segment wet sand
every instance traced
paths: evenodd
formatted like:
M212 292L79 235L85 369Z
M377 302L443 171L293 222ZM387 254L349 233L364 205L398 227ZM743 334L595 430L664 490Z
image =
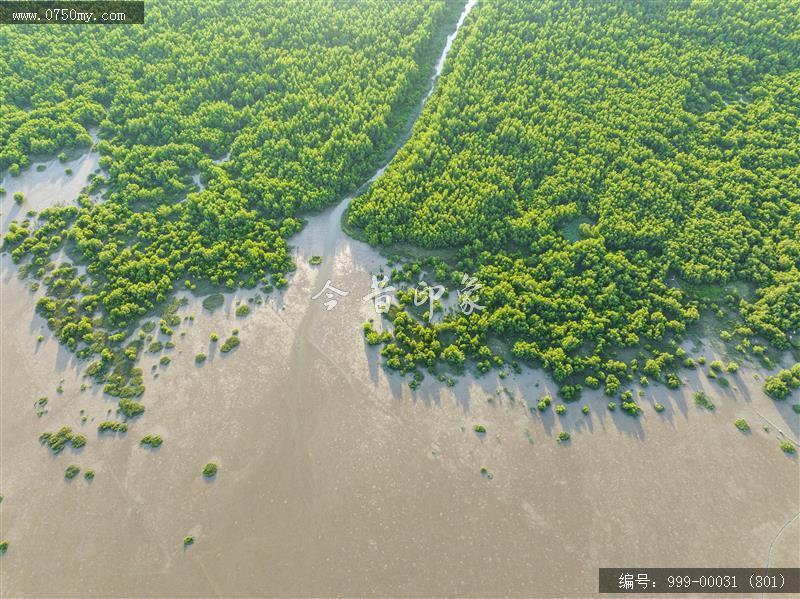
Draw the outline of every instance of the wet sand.
M0 537L12 543L0 562L1 596L469 596L584 597L596 594L599 566L800 566L800 466L778 448L780 430L797 441L800 431L789 401L778 404L764 396L752 368L742 367L725 390L699 372L682 372L688 384L679 391L648 388L639 420L604 408L608 398L589 392L562 417L528 409L556 387L543 372L530 371L500 379L496 371L479 378L465 376L451 389L428 376L417 391L381 367L377 349L365 346L360 325L378 314L361 298L369 292L370 275L386 263L373 249L342 234L339 223L347 202L313 217L292 243L298 267L287 289L271 296L244 318L234 316L235 305L255 292L228 293L224 307L210 315L195 297L179 312L196 318L177 327L171 365L150 371L160 355L144 354L146 413L122 436L98 436L97 426L117 404L94 389L80 391L83 364L55 341L33 309L37 297L19 281L7 254L0 257L0 494ZM38 442L39 433L64 425L87 434L87 446L53 457ZM331 311L312 298L327 281L347 293ZM208 341L212 330L223 340L239 327L242 345L227 355ZM96 470L95 480L63 480L69 463ZM693 405L692 392L703 388L718 408L711 413ZM160 433L165 442L159 450L144 450L137 442L147 433ZM200 471L209 460L221 466L215 481L204 481ZM48 413L37 419L33 403L39 396L49 396ZM745 435L732 426L737 417L746 417L753 430ZM569 430L573 439L563 446L555 441L559 430ZM193 359L201 350L210 357L201 367ZM184 550L182 538L194 534L196 544ZM324 256L320 267L307 264L313 254ZM656 400L667 406L661 415L651 408ZM472 431L477 422L487 427L486 436ZM592 408L589 417L579 413L584 402ZM710 346L703 351L710 362L716 355ZM81 424L80 409L90 418Z
M5 196L0 196L0 219L3 233L7 230L11 221L21 222L28 211L40 211L48 207L61 204L74 204L74 200L86 185L89 177L99 165L99 152L87 152L63 163L54 158L45 161L33 162L32 166L25 170L17 177L13 177L7 173L0 179L0 184L7 192ZM24 192L25 201L19 207L13 200L13 194L18 191ZM46 168L42 171L36 170L36 165L42 165ZM64 172L69 168L74 172L69 175Z
M556 389L543 373L529 371L500 380L496 372L478 379L466 376L450 389L428 377L416 392L380 367L376 348L365 347L359 325L376 314L362 298L382 260L371 248L338 233L340 207L315 217L295 240L298 268L288 288L242 318L234 317L235 302L253 292L228 295L223 309L208 315L195 298L180 313L196 317L177 328L171 365L149 374L159 356L145 357L147 411L122 438L98 437L95 426L115 404L95 390L80 392L81 372L73 356L54 341L33 311L35 295L25 289L4 255L2 269L2 537L13 543L1 561L3 596L308 596L331 595L420 596L589 596L596 590L596 568L617 565L701 566L799 565L798 519L775 536L798 512L800 482L798 462L779 451L776 430L762 431L760 414L797 439L797 420L787 401L779 405L763 395L751 369L742 368L725 391L698 372L687 375L689 382L679 393L654 386L643 401L646 413L638 419L605 410L602 395L586 395L593 414L585 417L573 403L565 417L528 411L541 395ZM87 447L52 457L37 442L39 433L67 424L86 433ZM348 293L331 311L312 298L327 280ZM214 330L224 339L238 326L242 346L223 356L207 341ZM97 470L95 481L63 481L63 471L71 463ZM708 413L693 404L690 393L702 387L718 407ZM164 445L154 452L138 447L138 439L152 431L165 437ZM213 482L204 481L200 472L207 461L218 461L221 470ZM48 414L37 419L32 402L44 394L50 398ZM746 417L754 430L744 435L732 425L735 418ZM571 443L561 447L554 437L562 428L572 433ZM197 544L185 551L180 542L185 534L194 534ZM194 355L202 350L210 355L206 365L195 366ZM325 257L318 268L306 263L314 253ZM650 404L658 399L668 410L657 415ZM471 431L475 422L487 426L485 437ZM37 348L35 337L41 329L47 339ZM81 426L81 408L91 419ZM54 391L63 377L64 394ZM484 466L494 477L480 476Z

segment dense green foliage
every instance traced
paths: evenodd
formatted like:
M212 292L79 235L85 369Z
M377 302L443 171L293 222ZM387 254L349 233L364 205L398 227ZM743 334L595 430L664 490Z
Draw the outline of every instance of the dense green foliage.
M116 421L102 421L98 426L98 432L101 433L110 432L115 433L117 432L122 433L126 433L128 429L128 424L124 422Z
M521 2L481 0L456 41L446 69L411 138L379 180L350 206L348 226L371 243L392 246L415 245L445 256L448 268L434 265L437 280L455 289L466 272L482 284L474 299L486 308L468 315L456 310L431 326L406 302L390 313L395 337L383 350L388 366L405 372L443 362L458 365L467 357L486 370L503 352L493 340L504 340L512 356L546 367L573 398L580 387L603 385L609 395L639 372L677 388L682 381L666 370L677 368L674 344L706 307L734 323L724 336L745 353L759 337L782 349L790 346L800 325L800 136L800 17L795 4L766 0L717 2L621 2L608 0ZM614 357L629 347L625 361Z
M767 378L764 384L763 389L766 394L776 400L783 400L790 396L792 390L800 388L800 362L788 369L784 369L774 375Z
M208 295L203 301L202 304L205 309L211 312L213 312L224 304L224 296L220 293Z
M213 478L217 474L218 470L218 465L213 462L208 462L203 469L202 473L205 478Z
M86 444L86 437L78 433L74 433L71 429L71 427L61 427L56 433L45 432L40 435L39 440L43 445L47 445L52 452L56 454L60 453L68 444L74 449L78 449L82 447Z
M155 434L149 434L140 439L140 445L149 447L153 449L157 448L161 446L163 442L162 436Z
M164 305L178 289L196 289L200 283L220 287L285 286L285 273L293 267L285 239L302 228L301 215L328 205L362 183L398 137L411 106L417 102L444 36L461 10L461 3L442 0L394 3L371 0L328 2L323 0L270 2L268 11L259 3L199 3L192 0L172 0L148 6L144 27L5 27L0 37L0 170L16 175L30 164L32 155L69 154L93 144L90 129L97 126L102 173L94 176L87 192L75 205L45 209L36 220L13 224L2 242L15 261L31 260L26 272L44 279L48 292L37 307L60 341L84 358L96 357L89 373L112 395L129 398L143 392L141 371L133 367L143 347L139 341L125 345L126 335L141 318ZM89 271L80 275L70 264L56 265L49 261L62 248ZM161 333L168 335L179 322L161 322ZM95 202L89 194L100 191L105 201Z
M696 391L693 395L695 405L704 408L708 410L714 410L715 408L713 403L703 391Z
M65 471L65 478L69 480L74 478L80 472L80 468L75 465L69 465Z
M127 418L132 419L144 413L145 409L144 405L135 401L123 398L119 402L119 411Z
M230 352L234 349L240 344L240 340L236 334L226 339L220 347L220 351L224 353Z

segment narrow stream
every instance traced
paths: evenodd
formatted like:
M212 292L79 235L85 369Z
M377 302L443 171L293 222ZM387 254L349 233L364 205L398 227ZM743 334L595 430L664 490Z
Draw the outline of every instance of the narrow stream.
M346 357L351 352L364 352L360 346L359 322L363 322L357 303L354 309L341 308L336 318L307 297L301 299L295 323L289 324L289 328L295 334L286 364L289 367L289 386L281 396L282 420L285 422L279 453L281 463L292 464L294 495L305 503L309 514L315 514L321 510L313 504L322 495L314 449L323 414L336 399L344 396L363 397L375 392L374 385L349 368L354 362ZM367 276L362 272L345 278L343 268L355 268L356 271L370 270L370 263L379 258L377 252L365 244L352 239L341 228L342 215L353 199L363 192L385 172L401 147L404 147L427 101L432 94L454 39L477 0L468 0L454 30L448 37L430 80L430 87L421 100L404 133L387 161L356 191L343 198L340 204L309 220L304 230L295 239L295 260L299 268L302 268L303 256L311 253L310 247L319 247L318 241L321 236L324 240L322 246L323 264L309 275L314 289L320 289L327 282L345 279L354 301L362 294L356 289L356 281ZM324 349L331 342L337 347L335 354ZM353 246L361 247L363 250L359 257L353 255ZM347 315L341 321L341 309L347 310ZM314 547L310 545L305 550L312 552ZM295 288L297 291L303 285L300 283Z
M477 3L477 0L468 0L456 24L454 31L447 36L445 45L435 65L434 72L431 77L429 87L413 115L413 121L407 125L406 130L386 162L378 168L375 172L358 190L347 196L335 207L330 216L331 220L329 230L331 243L336 233L340 232L340 224L342 215L354 198L358 196L369 188L383 173L392 162L399 151L403 147L410 137L415 125L427 102L435 90L438 78L442 72L445 62L454 41L464 23L467 16ZM330 244L326 242L326 250L333 250Z

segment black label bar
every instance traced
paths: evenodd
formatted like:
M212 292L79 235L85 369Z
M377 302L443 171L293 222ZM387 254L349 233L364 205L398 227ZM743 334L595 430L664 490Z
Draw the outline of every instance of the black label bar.
M144 2L136 0L64 0L60 1L42 0L12 0L10 1L0 1L0 24L22 25L26 24L37 25L69 25L84 24L119 25L144 23Z
M660 593L800 593L800 568L632 568L599 568L599 593L627 593L631 594Z

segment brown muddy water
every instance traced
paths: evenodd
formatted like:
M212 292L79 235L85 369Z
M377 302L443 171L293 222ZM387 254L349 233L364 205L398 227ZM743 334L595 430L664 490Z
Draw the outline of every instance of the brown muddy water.
M244 319L235 317L236 301L246 301L254 292L229 293L222 309L210 315L193 296L179 314L196 318L177 327L171 365L157 367L159 355L144 354L146 413L122 436L98 436L97 425L117 405L95 389L81 390L83 365L55 341L33 309L40 292L28 292L6 253L0 265L0 538L12 543L0 562L0 593L3 597L426 596L588 597L596 594L599 566L800 566L800 466L777 447L784 436L798 441L800 425L788 402L777 404L760 392L762 372L743 366L725 389L699 372L681 373L687 383L681 390L647 389L640 419L606 411L602 394L587 394L562 417L528 410L547 392L555 397L556 386L541 372L463 378L451 389L428 377L417 391L383 369L376 349L365 346L360 325L377 314L362 297L370 291L370 275L386 263L373 249L342 234L339 222L347 201L314 217L293 241L298 268L286 290L271 296ZM37 441L39 434L67 424L89 437L86 447L53 457ZM35 195L29 187L63 165L50 164L47 171L4 181L3 224L18 188ZM212 331L224 339L238 327L242 345L227 355L208 341ZM346 294L331 311L313 296L328 282ZM63 479L70 463L97 471L93 481ZM165 441L159 450L144 450L137 442L147 433L159 433ZM695 406L691 395L702 388L717 406L712 413ZM200 471L209 460L220 464L216 480L205 482ZM38 192L67 197L55 172L53 185ZM37 418L34 400L49 396L48 413ZM741 416L753 429L745 435L732 425ZM572 433L569 444L555 442L560 430ZM194 534L196 544L184 550L182 538ZM313 254L324 256L320 267L307 264ZM200 351L210 356L201 367L193 359ZM709 345L701 350L710 362L717 354ZM667 407L661 415L652 408L657 400ZM478 422L487 428L484 436L472 431ZM582 403L591 406L591 415L580 414Z

